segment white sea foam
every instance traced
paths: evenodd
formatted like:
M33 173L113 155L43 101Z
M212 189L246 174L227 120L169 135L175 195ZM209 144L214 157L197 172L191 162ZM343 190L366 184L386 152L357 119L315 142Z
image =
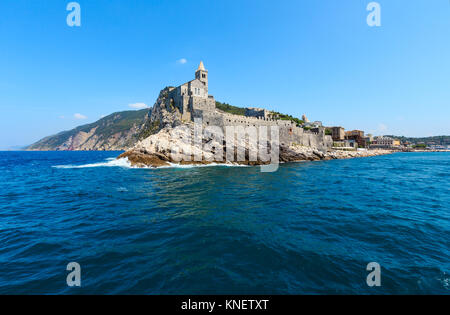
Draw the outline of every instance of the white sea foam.
M103 162L93 163L81 165L71 165L73 164L65 165L60 165L52 166L53 168L62 169L76 169L83 168L106 167L119 167L128 168L141 169L141 167L131 166L131 164L128 160L128 158L123 158L119 159L113 158L108 158ZM169 163L169 165L165 166L156 167L157 169L174 168L188 169L192 168L211 167L217 166L226 167L249 167L246 165L242 165L234 163L214 163L202 165L203 164L193 165L182 165L174 163ZM145 169L155 169L155 167L142 167Z
M123 158L119 159L113 158L109 158L105 160L107 161L101 162L88 164L80 165L61 165L53 166L53 168L64 169L89 168L100 167L119 167L132 168L131 164L128 160L128 158Z

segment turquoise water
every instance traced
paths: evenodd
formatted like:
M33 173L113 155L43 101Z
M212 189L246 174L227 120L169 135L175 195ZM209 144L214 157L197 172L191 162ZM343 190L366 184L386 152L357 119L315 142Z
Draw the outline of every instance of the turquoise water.
M0 152L0 293L47 293L82 294L86 293L203 294L267 294L428 293L449 294L450 286L450 153L405 153L369 158L285 164L275 173L261 173L259 167L227 167L223 166L157 169L133 169L112 160L119 152ZM66 265L73 260L81 265L81 288L69 288L66 284ZM366 282L368 262L378 262L381 266L381 287L368 287Z

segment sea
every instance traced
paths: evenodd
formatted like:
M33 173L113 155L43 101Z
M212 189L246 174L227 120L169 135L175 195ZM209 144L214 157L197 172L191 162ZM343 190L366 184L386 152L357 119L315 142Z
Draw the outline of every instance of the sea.
M122 152L0 152L0 294L335 294L450 294L450 152L402 153L366 158L281 164L276 172L264 173L258 166L250 167L227 165L169 167L154 169L132 168L127 160L114 159ZM74 270L78 270L79 286L68 286ZM71 262L78 264L79 269L71 269Z

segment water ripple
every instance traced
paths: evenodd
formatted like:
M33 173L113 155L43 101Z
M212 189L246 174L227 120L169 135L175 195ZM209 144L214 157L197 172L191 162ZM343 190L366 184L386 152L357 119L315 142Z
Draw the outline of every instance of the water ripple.
M189 294L216 293L225 294L378 293L412 294L439 293L448 294L450 266L450 191L449 187L450 153L410 153L361 159L282 164L276 173L260 173L258 167L202 167L150 169L133 169L123 161L114 161L119 152L0 152L0 293L102 293ZM78 261L82 267L82 288L76 290L65 285L67 262ZM380 263L382 270L382 287L370 289L366 284L366 265L373 261Z

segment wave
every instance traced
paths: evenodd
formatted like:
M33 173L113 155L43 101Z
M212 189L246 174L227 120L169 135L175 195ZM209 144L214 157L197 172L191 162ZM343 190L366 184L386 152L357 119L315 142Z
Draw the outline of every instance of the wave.
M103 162L93 163L81 165L71 165L73 164L65 165L60 165L52 166L53 168L62 169L71 169L84 168L105 167L119 167L132 168L131 164L128 160L128 158L123 158L119 159L113 158L108 158Z
M93 163L81 165L71 165L73 164L65 165L60 165L52 166L53 168L62 169L74 169L83 168L106 167L119 167L137 169L157 169L178 168L185 169L205 167L214 167L218 166L225 167L250 167L246 165L242 165L234 163L214 163L202 165L203 164L195 165L183 165L169 162L169 165L165 166L155 167L146 166L148 167L142 167L132 166L127 157L119 159L113 158L108 158L103 162Z

